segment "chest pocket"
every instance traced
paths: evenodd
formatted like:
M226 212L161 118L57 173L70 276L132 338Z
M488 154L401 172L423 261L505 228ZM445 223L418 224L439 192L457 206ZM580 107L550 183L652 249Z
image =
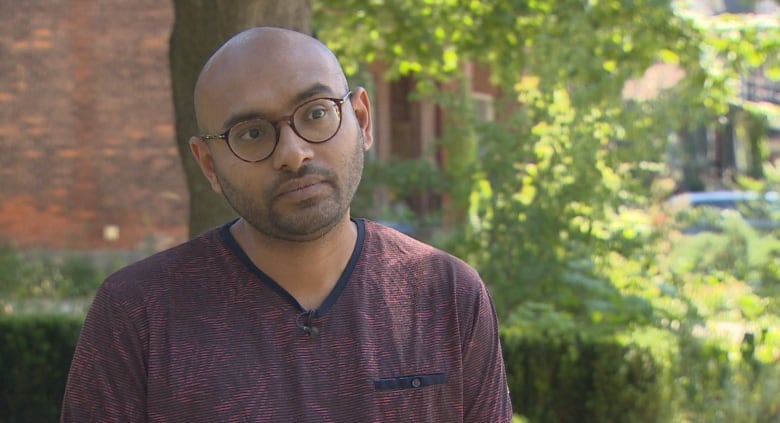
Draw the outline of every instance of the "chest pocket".
M411 389L418 389L433 385L438 385L446 383L446 375L443 373L435 373L431 374L412 375L393 377L379 378L374 380L374 386L377 391Z

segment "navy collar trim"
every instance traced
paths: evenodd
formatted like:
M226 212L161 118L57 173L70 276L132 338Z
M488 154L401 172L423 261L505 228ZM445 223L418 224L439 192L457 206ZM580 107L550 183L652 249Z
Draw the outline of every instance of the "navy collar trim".
M245 265L249 271L255 275L266 285L287 301L304 312L306 311L291 294L254 264L232 235L229 228L238 219L235 219L223 225L218 229L220 237L226 245L240 260ZM355 223L358 231L356 243L351 256L345 268L333 289L317 310L311 310L312 317L319 316L324 316L337 300L347 285L355 268L363 248L365 237L365 223L364 219L356 219L352 218L351 221Z

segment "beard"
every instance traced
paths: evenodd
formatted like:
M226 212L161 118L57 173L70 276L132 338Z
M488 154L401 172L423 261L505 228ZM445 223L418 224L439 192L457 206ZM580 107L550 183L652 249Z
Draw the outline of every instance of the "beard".
M336 170L319 165L307 163L296 172L281 172L270 185L266 186L261 192L257 193L257 185L251 184L238 185L216 169L215 170L223 195L230 206L248 223L258 232L273 239L296 242L306 242L321 238L340 223L349 212L351 203L360 182L364 163L363 137L361 133L345 162L337 164L336 168L345 170L339 175ZM308 175L317 175L333 192L325 198L313 197L297 203L293 211L280 211L275 203L275 194L280 186L287 181Z

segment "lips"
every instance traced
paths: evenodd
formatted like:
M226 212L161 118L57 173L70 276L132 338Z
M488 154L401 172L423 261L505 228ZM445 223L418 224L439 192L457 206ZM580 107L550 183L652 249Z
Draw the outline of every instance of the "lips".
M318 185L323 183L323 178L314 175L297 178L281 183L276 191L277 193L276 197L279 197L304 194L317 188Z

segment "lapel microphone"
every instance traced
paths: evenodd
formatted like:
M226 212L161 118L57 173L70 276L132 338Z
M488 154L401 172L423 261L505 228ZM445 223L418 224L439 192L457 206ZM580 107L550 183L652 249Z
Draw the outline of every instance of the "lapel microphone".
M312 322L313 318L316 317L316 310L311 310L302 312L296 319L296 326L309 336L317 335L320 331L315 327L313 327Z

